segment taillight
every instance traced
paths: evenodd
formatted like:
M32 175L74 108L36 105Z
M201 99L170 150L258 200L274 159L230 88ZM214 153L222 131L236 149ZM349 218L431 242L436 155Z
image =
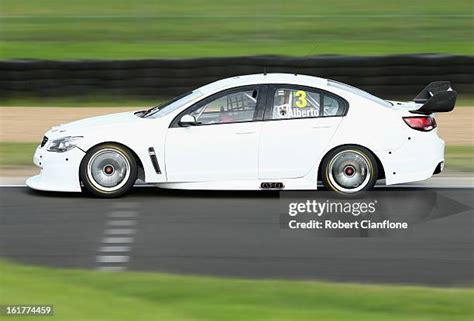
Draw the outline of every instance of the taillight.
M434 118L430 116L415 116L411 117L403 117L403 119L407 125L413 129L421 131L430 131L437 127L437 126L436 122Z

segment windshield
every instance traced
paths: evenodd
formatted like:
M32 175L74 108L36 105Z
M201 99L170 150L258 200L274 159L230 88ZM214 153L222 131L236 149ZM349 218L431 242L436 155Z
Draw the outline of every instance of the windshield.
M391 107L393 104L387 101L373 95L367 92L352 86L332 80L328 80L328 85L331 86L344 90L363 97L381 105L385 107Z
M157 118L166 115L175 110L183 105L188 103L202 96L200 91L196 90L196 91L186 93L176 97L165 103L151 108L145 112L142 116L143 118L150 117Z

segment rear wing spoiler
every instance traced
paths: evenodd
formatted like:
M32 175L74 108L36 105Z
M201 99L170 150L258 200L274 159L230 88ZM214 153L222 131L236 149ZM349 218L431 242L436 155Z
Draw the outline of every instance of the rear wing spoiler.
M453 110L456 102L457 92L453 90L449 81L439 81L431 83L422 90L413 100L414 102L420 104L424 104L416 110L410 111L413 113L423 114L427 114L439 112L449 112Z

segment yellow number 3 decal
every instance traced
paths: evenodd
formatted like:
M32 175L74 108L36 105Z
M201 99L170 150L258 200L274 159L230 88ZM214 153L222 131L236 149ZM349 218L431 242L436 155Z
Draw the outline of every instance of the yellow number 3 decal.
M301 90L299 90L295 92L295 96L299 98L298 99L295 104L297 108L305 108L307 105L306 92Z

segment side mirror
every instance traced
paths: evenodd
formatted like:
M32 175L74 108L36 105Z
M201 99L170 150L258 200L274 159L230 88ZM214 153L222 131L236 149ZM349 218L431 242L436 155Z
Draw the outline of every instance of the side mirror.
M194 116L187 114L185 115L183 115L179 121L179 125L183 127L194 126L199 124Z

